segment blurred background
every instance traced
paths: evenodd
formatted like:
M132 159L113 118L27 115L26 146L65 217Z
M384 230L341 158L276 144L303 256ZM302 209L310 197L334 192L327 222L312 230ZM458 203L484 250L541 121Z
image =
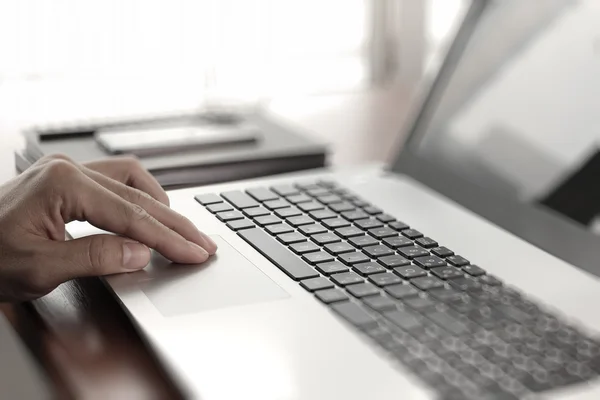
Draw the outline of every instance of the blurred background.
M402 83L409 89L437 67L445 45L466 5L464 0L195 0L82 0L9 0L0 2L0 88L11 101L11 119L24 118L34 113L38 120L98 116L177 110L214 102L240 102L253 104L282 96L353 92ZM57 90L61 93L62 108L55 103Z

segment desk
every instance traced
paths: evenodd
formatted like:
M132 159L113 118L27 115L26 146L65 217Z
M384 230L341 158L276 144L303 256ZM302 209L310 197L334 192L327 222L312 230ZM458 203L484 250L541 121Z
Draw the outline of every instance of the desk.
M29 304L19 305L0 304L0 307L45 369L62 398L116 399L179 398L179 393L150 351L143 345L129 320L99 279L89 278L65 283L48 295ZM293 123L308 134L323 138L331 144L333 152L331 161L333 165L342 165L371 161L389 161L399 141L398 132L406 116L409 92L400 86L389 89L339 95L278 99L269 103L268 110L277 116ZM14 176L13 151L23 145L18 129L40 121L36 117L41 114L52 114L46 107L52 100L52 92L44 91L37 92L29 87L25 90L12 89L7 92L0 85L0 184ZM74 106L73 116L77 117L76 102L69 104L68 99L55 114L65 118L68 114L65 110ZM62 98L69 99L62 88Z

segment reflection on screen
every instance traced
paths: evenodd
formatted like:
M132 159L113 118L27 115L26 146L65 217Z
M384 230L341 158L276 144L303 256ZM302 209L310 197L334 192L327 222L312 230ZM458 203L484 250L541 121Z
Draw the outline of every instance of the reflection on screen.
M553 189L570 170L600 145L600 22L600 1L590 0L575 2L548 2L548 10L543 10L539 2L534 2L539 8L530 14L519 12L511 17L510 10L500 10L499 6L491 8L475 32L439 104L426 132L419 144L419 152L429 158L433 158L478 184L523 199L539 198Z

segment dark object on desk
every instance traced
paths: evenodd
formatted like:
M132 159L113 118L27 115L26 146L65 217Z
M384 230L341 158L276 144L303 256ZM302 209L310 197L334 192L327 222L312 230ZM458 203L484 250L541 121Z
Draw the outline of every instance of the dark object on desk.
M141 159L142 164L155 176L162 186L169 189L243 179L321 167L325 165L326 151L325 145L296 132L291 128L260 114L253 114L244 117L244 121L260 129L261 140L252 143L245 142L217 149L209 148L181 153L151 156ZM35 129L26 132L26 157L34 161L48 154L63 153L78 162L86 162L111 157L94 139L94 132L103 128L159 126L164 127L188 124L199 117L180 115L170 119L166 118L132 122L124 121L106 124L89 124L85 126L68 126L63 131L59 128Z
M586 226L590 225L595 217L600 213L600 187L598 184L600 177L600 150L597 150L577 168L566 176L561 183L543 198L539 200L539 203L573 220Z

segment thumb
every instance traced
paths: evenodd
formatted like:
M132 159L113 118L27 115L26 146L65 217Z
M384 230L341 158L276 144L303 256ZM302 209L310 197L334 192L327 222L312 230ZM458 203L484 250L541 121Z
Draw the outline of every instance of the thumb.
M65 268L65 275L64 280L87 276L96 276L135 271L144 267L149 263L151 254L148 247L130 239L112 235L100 234L67 241L61 243L61 253Z

